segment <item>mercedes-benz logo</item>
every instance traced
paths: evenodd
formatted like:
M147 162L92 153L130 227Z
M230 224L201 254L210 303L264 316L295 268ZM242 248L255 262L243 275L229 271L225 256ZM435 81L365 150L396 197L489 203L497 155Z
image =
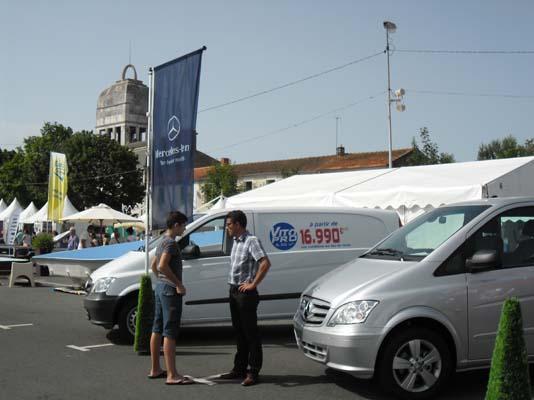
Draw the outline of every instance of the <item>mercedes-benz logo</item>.
M310 313L310 309L311 305L309 301L305 299L303 299L302 303L302 311L304 319L307 320Z
M168 137L170 141L174 141L178 136L180 132L181 128L181 125L179 119L174 115L169 119L168 124Z

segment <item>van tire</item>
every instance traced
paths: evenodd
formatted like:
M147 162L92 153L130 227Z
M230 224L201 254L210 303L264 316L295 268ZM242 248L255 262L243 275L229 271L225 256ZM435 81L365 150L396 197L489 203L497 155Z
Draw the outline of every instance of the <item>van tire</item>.
M451 352L444 338L436 331L426 328L410 327L391 335L385 344L378 362L377 377L383 388L392 393L398 398L418 400L435 397L450 377L453 371ZM400 383L409 382L411 377L413 384L409 389L402 387ZM396 366L401 368L394 368L394 360L397 356ZM414 358L414 353L419 356ZM429 357L432 352L433 356Z
M129 343L133 343L135 336L135 316L137 312L138 298L137 296L131 296L124 301L119 312L118 317L119 334L121 339Z

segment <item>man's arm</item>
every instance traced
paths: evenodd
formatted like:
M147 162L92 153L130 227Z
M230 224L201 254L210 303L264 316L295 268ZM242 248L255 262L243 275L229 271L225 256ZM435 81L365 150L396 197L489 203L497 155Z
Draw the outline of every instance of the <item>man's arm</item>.
M158 275L157 265L158 263L158 257L154 257L151 263L151 269L153 273L157 278Z
M178 294L186 295L186 290L181 281L176 276L172 270L170 266L171 254L164 252L160 258L159 263L159 271L163 274L172 282L176 285L176 290Z
M257 287L262 281L266 275L271 265L269 258L266 256L259 260L259 266L258 271L255 278L253 282L240 285L239 291L243 292L253 290L257 288Z

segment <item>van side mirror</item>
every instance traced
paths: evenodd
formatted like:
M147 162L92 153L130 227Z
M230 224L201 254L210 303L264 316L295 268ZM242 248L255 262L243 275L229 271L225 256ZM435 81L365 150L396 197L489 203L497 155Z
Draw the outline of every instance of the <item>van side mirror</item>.
M496 250L491 250L485 249L475 252L471 258L466 260L466 266L470 272L474 273L479 272L499 266L499 258Z
M182 255L183 259L195 259L200 257L200 250L199 246L192 244L194 245L187 245L182 251Z

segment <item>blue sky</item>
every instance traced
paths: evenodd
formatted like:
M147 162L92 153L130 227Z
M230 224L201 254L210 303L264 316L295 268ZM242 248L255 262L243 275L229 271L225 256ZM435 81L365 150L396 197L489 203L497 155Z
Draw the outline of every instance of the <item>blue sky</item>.
M148 81L147 67L157 65L205 45L199 103L200 110L314 74L381 51L385 48L384 20L394 21L399 28L392 38L395 49L468 50L534 50L532 41L533 1L367 1L345 0L201 1L26 1L0 0L0 148L10 148L21 143L24 137L37 134L44 121L57 121L78 130L94 129L97 97L101 91L119 79L123 66L128 63L130 40L132 44L132 60L142 81ZM198 115L198 148L216 158L228 157L235 163L334 154L336 115L341 118L339 140L349 152L387 150L386 87L386 57L382 55L279 91ZM393 112L393 140L395 148L408 146L421 127L427 126L442 151L453 153L459 161L475 160L479 144L511 134L521 141L534 136L531 119L534 109L534 54L511 55L419 54L396 51L392 56L392 88L406 88L406 113ZM252 141L246 140L291 126L360 100L359 104L287 130ZM458 96L419 93L422 91L518 95L524 98L508 97Z

